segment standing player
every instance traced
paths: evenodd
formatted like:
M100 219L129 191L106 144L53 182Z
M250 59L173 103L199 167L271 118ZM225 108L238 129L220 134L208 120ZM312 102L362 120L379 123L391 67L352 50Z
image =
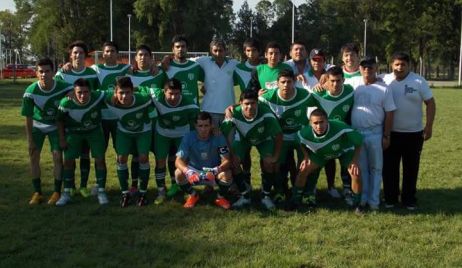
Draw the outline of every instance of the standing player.
M360 77L361 75L359 68L359 50L358 46L354 43L347 43L341 47L341 51L340 52L342 57L343 67L343 71L345 82L343 83L347 84L350 84L350 79L354 77Z
M362 173L362 205L364 206L368 204L371 210L378 210L380 202L380 192L382 176L383 158L383 150L387 149L390 143L390 135L393 122L393 112L396 108L393 99L392 93L383 81L378 81L376 76L377 66L376 61L374 57L366 57L360 63L360 69L364 84L357 87L354 94L354 104L352 110L351 117L352 127L363 135L363 145L361 149L360 160L360 166Z
M79 40L74 42L68 46L68 50L70 61L71 69L67 71L61 69L56 73L55 78L56 80L63 81L69 84L73 84L77 79L82 78L86 79L88 81L90 90L93 91L99 89L99 81L96 72L91 68L85 66L85 59L88 53L88 47L84 42ZM87 197L91 194L87 187L88 180L90 169L90 163L88 146L84 145L82 148L82 153L80 157L80 170L81 178L79 191L83 197Z
M108 200L105 191L106 177L107 173L105 159L104 137L102 132L101 123L101 110L104 98L104 93L97 91L91 91L89 82L82 77L74 82L74 89L72 95L61 100L57 117L58 121L59 135L61 148L64 150L64 167L63 171L64 191L61 197L56 203L57 206L63 206L71 201L71 190L74 186L75 164L75 159L79 157L83 146L88 145L95 160L95 169L96 179L98 186L98 200L101 205L107 204Z
M166 187L165 183L166 169L166 160L172 146L178 148L181 142L182 137L192 129L194 125L194 121L199 110L194 100L182 95L182 86L179 80L174 78L167 80L163 88L142 88L151 95L152 101L157 109L158 115L155 126L153 150L156 158L155 176L158 189L158 195L154 204L162 204L166 198ZM178 187L175 183L173 187Z
M270 196L270 193L276 179L278 168L278 162L281 150L283 137L281 128L276 118L272 112L266 105L258 103L258 94L254 91L244 91L240 97L240 104L235 107L230 116L221 124L221 129L225 136L229 137L229 133L235 128L239 135L239 139L232 142L232 149L234 165L234 169L233 174L241 194L240 198L233 205L234 208L241 208L250 204L250 187L245 183L245 179L240 164L246 153L252 146L256 147L259 153L262 173L262 197L261 202L265 209L274 210L275 206Z
M409 55L402 53L395 53L392 58L392 65L393 73L385 75L384 80L392 92L396 107L393 125L391 130L390 147L384 151L383 187L386 206L390 208L397 204L400 191L399 186L400 174L399 170L401 159L403 167L403 173L401 199L401 203L409 210L414 210L417 208L416 189L420 158L423 142L431 138L433 125L436 109L436 105L431 91L425 79L409 70L410 59ZM424 127L422 120L423 115L422 108L422 103L426 104L426 122Z
M137 201L137 206L145 206L147 203L147 190L150 170L149 159L149 150L151 145L152 135L152 119L156 117L156 113L149 97L142 93L134 92L134 87L129 77L125 76L120 78L116 81L116 87L114 92L107 92L106 97L106 104L113 114L117 115L118 121L116 137L117 167L117 172L122 194L120 203L121 207L127 207L130 203L130 196L128 186L128 180L129 174L127 165L128 155L136 153L138 155L140 184L139 195Z
M256 68L260 63L260 44L256 39L250 38L244 41L243 46L244 53L246 57L246 61L242 62L237 65L233 75L234 83L239 86L241 93L246 90L251 79L252 71L256 69Z
M53 80L53 63L50 59L46 58L38 61L36 65L36 75L39 80L28 86L24 94L21 114L26 117L26 134L28 142L30 162L34 192L28 204L33 205L40 204L43 200L41 185L41 181L40 156L44 140L48 136L53 159L54 191L47 203L53 206L60 197L62 182L62 155L60 147L56 123L56 118L59 102L72 88L72 86L63 82Z
M305 45L302 43L297 41L292 43L290 49L290 53L291 59L285 62L285 63L291 67L296 77L295 87L308 89L307 79L309 76L309 72L311 68L310 63L307 58L307 51Z
M295 208L300 205L303 195L305 184L313 184L316 182L310 179L309 175L315 173L326 164L328 160L339 158L342 166L347 167L352 179L352 187L354 199L354 205L358 207L361 196L361 181L360 168L358 163L362 140L361 135L350 127L344 123L336 120L328 120L326 112L321 109L314 109L310 115L310 125L305 127L298 132L298 137L302 145L302 149L304 156L294 188L290 208ZM307 205L312 208L316 206L316 200L314 194L304 197L308 200ZM359 206L356 211L359 212Z
M231 164L229 153L225 138L222 134L214 135L212 131L213 129L211 121L211 116L206 112L200 112L196 119L195 130L188 133L183 138L177 154L176 163L177 168L175 173L177 181L185 193L189 194L184 207L189 208L193 208L199 199L199 196L191 186L200 184L211 185L218 184L219 190L217 197L214 202L216 205L225 209L230 209L230 202L224 197L228 190L232 180L232 176L230 168Z

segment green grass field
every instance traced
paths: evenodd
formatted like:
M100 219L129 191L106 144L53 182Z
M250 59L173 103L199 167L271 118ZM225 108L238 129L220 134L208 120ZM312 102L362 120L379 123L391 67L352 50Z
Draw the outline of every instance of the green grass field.
M108 154L108 187L111 201L109 207L100 207L94 197L86 199L75 197L73 203L63 208L51 207L45 204L34 207L27 205L32 189L29 172L26 140L23 125L25 120L20 115L21 96L29 81L16 84L0 81L0 175L0 267L101 267L191 267L354 267L462 267L462 190L461 176L462 126L460 118L462 111L462 91L453 89L433 89L438 104L433 138L424 145L418 186L419 210L412 212L399 208L374 214L368 213L361 217L357 216L340 201L327 198L325 180L320 178L319 207L316 213L307 214L278 211L272 214L261 211L257 206L247 211L224 211L213 206L210 198L206 198L193 210L183 210L181 200L173 200L162 206L132 207L121 209L118 204L119 196L113 151ZM52 190L52 167L47 142L42 155L42 187L47 198ZM153 175L151 175L149 196L152 201L155 192ZM253 174L255 185L259 184L259 174L254 163ZM92 173L90 184L95 181Z

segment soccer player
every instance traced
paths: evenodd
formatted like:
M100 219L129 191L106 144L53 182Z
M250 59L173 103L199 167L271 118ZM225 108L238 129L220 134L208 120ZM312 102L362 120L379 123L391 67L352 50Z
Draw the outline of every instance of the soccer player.
M343 72L345 81L344 83L346 84L350 84L350 79L354 77L360 77L361 75L359 68L359 61L360 63L359 54L359 47L354 43L345 43L341 48L341 49L340 53L342 57L343 67Z
M347 167L352 179L352 186L354 201L354 205L358 206L361 198L361 176L359 164L358 164L361 147L362 139L360 134L344 123L336 120L329 120L325 111L321 109L314 109L310 115L310 124L302 129L297 134L300 141L304 157L300 167L299 173L293 189L293 195L288 208L295 209L302 203L302 199L307 199L306 203L309 208L315 208L316 204L316 200L314 192L307 196L303 196L305 184L315 184L315 180L312 180L310 175L322 168L328 160L339 158L342 166ZM360 208L356 207L358 213ZM314 188L313 186L308 188Z
M63 81L72 85L77 79L82 78L86 79L89 84L89 87L91 91L97 90L100 86L97 74L92 68L85 66L85 59L88 53L88 46L82 41L79 40L72 43L68 46L68 50L71 68L67 72L63 69L58 70L55 76L55 80ZM90 169L90 163L88 146L84 145L82 148L82 153L80 157L80 169L81 179L79 192L84 197L90 196L90 192L87 187ZM75 187L73 187L72 194L73 192Z
M195 130L191 131L184 136L177 152L176 165L177 168L175 172L177 182L181 187L185 193L189 195L184 205L185 208L193 208L199 199L199 194L194 190L192 186L201 184L210 185L218 184L219 190L217 197L214 202L216 205L225 209L230 209L230 202L224 197L227 192L232 181L231 166L231 162L228 148L223 134L215 135L212 133L213 128L210 114L206 112L200 112L197 116L195 124Z
M277 119L271 110L264 104L258 104L258 93L255 91L244 91L240 97L240 104L235 107L231 113L231 117L227 117L220 127L226 138L235 127L240 137L232 142L232 151L234 159L233 175L241 194L240 198L232 206L238 209L250 204L250 188L245 182L245 177L242 171L240 164L246 153L252 146L256 147L259 153L262 172L262 196L261 203L266 210L273 210L275 206L270 196L271 191L278 171L278 162L280 155L282 144L283 136L281 128Z
M393 124L390 135L390 147L384 151L383 184L385 203L386 208L392 208L397 204L400 193L399 185L400 177L400 163L402 159L403 171L401 201L402 205L411 210L417 209L416 188L420 158L421 153L424 141L430 139L432 135L433 123L436 111L436 105L431 91L426 80L422 77L410 71L410 56L404 53L397 52L392 57L392 66L393 72L384 76L384 80L391 90L396 107ZM426 117L424 126L422 120L423 115L422 108L422 103L426 104Z
M118 123L116 137L117 167L117 173L122 193L120 203L121 207L127 207L130 203L130 197L128 186L128 179L129 175L127 163L129 154L137 153L139 164L139 176L140 180L139 195L136 202L137 206L144 206L148 204L147 196L147 192L150 169L149 158L149 150L151 146L152 134L152 119L156 117L156 112L152 104L150 97L145 94L134 92L134 87L129 76L117 78L115 92L106 92L106 104L113 114L117 115L118 119Z
M316 91L315 88L321 81L322 83L322 76L325 72L328 66L326 64L326 57L325 53L322 49L316 48L315 48L311 50L310 55L310 62L311 68L308 73L308 77L307 78L306 83L304 86L309 92L313 92Z
M267 60L267 64L261 64L252 72L252 76L247 88L247 90L250 90L258 92L261 90L263 91L271 89L277 89L277 81L279 72L283 69L291 69L291 67L284 63L280 62L281 58L281 48L279 44L273 41L268 43L265 49L265 57Z
M260 63L260 45L257 39L249 38L244 41L243 46L243 50L246 57L246 61L239 63L234 71L234 79L235 85L238 85L241 93L246 90L251 78L252 71L256 69L256 68Z
M318 104L316 106L323 109L327 114L329 119L339 120L340 121L349 124L350 120L351 110L354 100L354 89L349 85L344 84L344 72L341 67L333 66L326 71L326 75L327 79L325 85L327 89L319 92L314 91L313 96ZM328 161L324 167L326 172L328 191L329 195L336 199L341 197L334 185L336 169L335 164L335 159L333 159ZM344 189L343 192L347 204L352 205L350 185L350 180L347 169L342 169L341 174ZM309 191L315 189L307 189Z
M198 63L194 61L186 59L186 57L188 50L188 41L184 36L180 35L175 35L171 42L173 57L169 64L168 70L166 72L168 78L175 78L181 81L183 89L182 90L182 94L187 97L193 99L198 105L199 101L198 81L204 81L204 72Z
M104 138L101 126L101 109L104 104L104 94L100 91L91 91L89 82L83 78L79 78L74 83L73 95L65 97L61 100L57 117L60 145L64 152L64 166L63 170L64 190L60 198L56 203L57 206L63 206L71 201L71 190L74 186L75 164L75 159L79 157L83 146L88 145L92 155L95 159L95 167L96 179L98 186L98 193L97 195L99 204L103 205L109 203L105 191L106 177L107 173L105 161L105 153Z
M143 90L149 93L156 108L158 113L158 117L155 126L153 150L156 158L155 176L158 189L158 195L155 201L157 205L162 204L166 198L166 187L165 183L166 167L166 163L167 157L171 151L170 147L178 148L181 142L182 137L188 133L194 126L195 119L199 109L194 100L182 95L182 83L178 80L174 78L167 80L163 88L144 88ZM173 196L177 193L179 185L173 183L171 187L175 193L170 193L169 196Z
M48 200L48 204L54 205L60 196L62 184L62 153L59 145L59 141L56 123L56 118L59 102L72 88L72 86L63 82L53 80L53 62L47 57L36 62L36 75L38 80L27 87L23 96L23 100L21 114L26 117L25 123L29 152L29 157L31 169L34 192L28 204L33 205L40 204L43 200L41 185L41 179L40 156L45 138L48 137L53 158L54 191Z
M309 107L316 105L310 93L302 88L295 88L295 77L293 71L288 69L282 69L278 75L278 88L268 90L259 97L259 101L267 105L276 116L282 129L283 135L283 142L278 163L285 163L288 155L293 155L293 151L296 150L299 162L303 157L297 139L296 134L302 127L308 124L307 112ZM284 198L284 187L286 182L284 177L287 177L287 169L280 172L286 172L281 176L278 166L276 169L275 186L276 194L274 198L275 202L281 202ZM291 182L293 186L294 181ZM297 175L295 173L293 177Z
M145 45L141 45L136 48L135 61L136 65L135 65L133 73L129 75L133 84L134 88L144 87L161 88L165 82L167 78L167 76L163 70L155 68L154 60L152 56L152 52L149 46Z
M382 177L383 157L383 150L387 149L390 143L390 135L393 122L393 112L396 108L392 93L389 89L386 84L376 78L377 64L374 57L369 56L360 61L360 69L362 76L363 84L355 88L354 101L351 116L352 127L363 135L363 145L361 149L360 160L360 166L362 173L362 195L361 206L369 205L370 210L378 210L380 202L380 190Z
M290 55L291 59L285 62L285 63L291 67L293 71L296 76L296 80L295 87L300 88L304 88L308 89L307 79L309 75L309 72L311 68L310 63L308 59L307 51L305 46L302 42L296 41L291 44L290 51Z

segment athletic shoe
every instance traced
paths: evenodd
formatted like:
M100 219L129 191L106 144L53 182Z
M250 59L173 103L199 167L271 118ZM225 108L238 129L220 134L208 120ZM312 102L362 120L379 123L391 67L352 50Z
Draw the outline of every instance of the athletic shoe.
M76 190L75 188L71 188L69 194L70 192L70 196L73 197L75 196Z
M132 196L134 196L138 194L138 187L136 186L131 186L131 188L129 190L129 194Z
M261 203L265 209L270 210L274 210L275 208L275 206L273 202L269 196L265 196L261 199Z
M315 208L317 204L316 203L316 199L314 195L307 195L306 197L306 195L302 197L302 201L301 202L302 204L307 206L309 208Z
M197 193L195 194L190 194L187 199L183 206L185 208L193 208L195 206L199 199L199 195Z
M172 184L169 190L167 191L166 196L169 198L171 198L175 196L181 189L179 185L175 183L176 184Z
M86 198L90 196L91 194L91 193L88 189L87 187L81 187L79 190L80 193L82 197Z
M329 188L331 189L327 189L329 190L327 191L329 195L333 198L341 198L341 196L339 192L334 188Z
M415 204L408 204L407 206L406 204L406 209L410 211L414 211L417 210L417 205Z
M43 196L38 192L34 192L29 202L29 205L36 205L40 204L43 200Z
M395 204L391 203L385 203L384 206L386 209L391 209L395 207Z
M353 206L353 198L351 190L347 189L346 188L343 192L345 203L349 206Z
M165 188L161 190L159 190L158 195L155 200L154 203L156 205L160 205L164 203L166 199L166 195Z
M91 190L91 195L93 196L97 196L98 194L98 185L97 187L96 185L92 187Z
M281 193L276 193L273 199L276 204L280 204L280 203L284 202L285 198L285 195Z
M373 205L369 204L369 207L371 211L378 211L379 209L379 205Z
M354 211L355 214L359 216L363 216L364 215L365 207L361 205L359 206L357 206Z
M146 193L141 193L139 196L138 200L137 201L137 206L142 207L142 206L146 206L148 203L148 201L146 197Z
M122 193L120 202L120 206L123 208L127 207L129 204L130 199L130 195L127 193Z
M243 196L241 196L237 201L232 204L232 207L235 209L240 209L251 204L251 202L250 198L247 198Z
M63 192L59 199L56 203L56 206L65 206L67 204L71 201L71 197L69 192Z
M219 197L214 200L215 205L222 208L226 210L229 209L230 209L231 205L229 201L225 198L223 197Z
M107 195L105 191L98 191L97 196L98 201L100 205L105 205L109 203Z
M57 201L58 201L60 197L60 193L58 192L53 192L53 193L48 200L48 205L55 205Z

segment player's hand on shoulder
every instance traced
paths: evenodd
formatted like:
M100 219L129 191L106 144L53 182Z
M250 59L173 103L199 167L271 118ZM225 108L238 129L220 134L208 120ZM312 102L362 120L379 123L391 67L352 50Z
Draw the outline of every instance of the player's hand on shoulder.
M258 96L260 96L266 93L268 91L264 89L259 89L258 92Z
M173 59L171 55L165 55L161 61L161 64L160 65L163 70L166 71L169 69L170 64Z
M72 68L72 64L70 62L66 62L61 68L61 69L63 73L67 73L71 72Z

